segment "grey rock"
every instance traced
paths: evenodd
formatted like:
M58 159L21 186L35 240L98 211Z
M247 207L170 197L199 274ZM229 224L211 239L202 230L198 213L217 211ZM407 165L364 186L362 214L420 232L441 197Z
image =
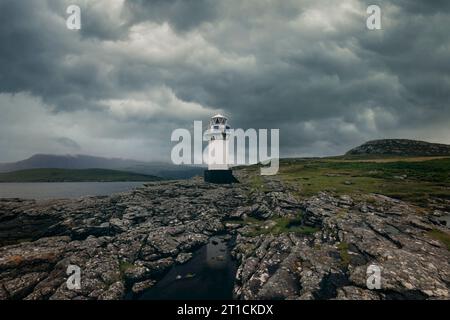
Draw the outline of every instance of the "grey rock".
M146 278L150 271L147 267L141 266L133 266L128 268L123 272L123 276L125 280L132 283L140 281Z
M259 204L261 205L256 205L252 207L251 211L249 212L249 216L254 217L258 219L265 220L273 216L273 211L269 209L267 205L263 204Z
M329 193L321 192L300 202L292 194L299 191L285 184L276 177L263 177L264 188L256 191L247 172L239 169L236 174L241 183L231 186L205 184L199 179L154 182L134 191L107 197L89 197L73 200L36 201L32 200L0 200L0 299L56 300L65 299L121 299L130 291L138 294L156 284L175 263L184 263L192 257L193 252L210 241L213 236L226 232L238 268L233 293L239 299L449 299L450 267L450 253L445 245L431 235L431 231L448 233L448 227L441 222L448 216L449 203L442 201L433 203L433 209L428 213L407 203L381 195L335 196ZM302 212L302 225L317 228L314 234L282 230L275 234L264 232L252 234L246 218L255 217L259 225L270 228L275 226L278 217L296 218ZM382 273L382 291L366 289L367 268L371 263L381 267ZM82 273L82 286L80 290L68 290L66 269L70 264L80 266ZM231 223L226 221L243 219L242 223Z
M179 253L175 261L179 264L183 264L190 260L192 257L192 253Z
M146 290L154 286L156 282L155 280L146 280L146 281L135 283L132 287L132 289L131 289L134 294L140 294Z

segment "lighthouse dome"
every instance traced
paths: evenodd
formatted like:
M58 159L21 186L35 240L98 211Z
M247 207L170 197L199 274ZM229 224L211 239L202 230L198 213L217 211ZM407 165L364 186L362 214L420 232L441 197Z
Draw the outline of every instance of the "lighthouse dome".
M227 123L228 119L224 116L220 114L216 114L215 116L211 118L210 123L209 121L210 126L220 126L220 128L225 127L227 127ZM215 129L220 129L218 128L217 128ZM226 128L227 129L230 127Z
M226 125L228 119L224 116L220 114L218 114L212 117L210 122L211 126L216 125Z

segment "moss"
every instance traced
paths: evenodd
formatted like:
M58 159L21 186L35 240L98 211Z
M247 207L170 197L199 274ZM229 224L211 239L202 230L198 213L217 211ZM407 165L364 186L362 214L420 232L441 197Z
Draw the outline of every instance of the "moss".
M232 219L228 220L224 220L225 223L236 224L240 224L240 225L244 224L244 221L242 220L235 219Z
M135 267L134 264L131 263L123 260L119 262L119 269L122 275L124 273L129 269Z
M294 232L300 234L307 235L311 235L315 233L321 229L313 227L306 226L302 226L292 232Z
M302 218L300 214L299 216L292 218L281 217L266 221L262 221L256 220L249 221L248 222L246 218L247 225L252 226L253 230L246 234L249 236L256 236L264 234L268 234L279 235L285 233L292 233L304 235L309 235L313 234L320 229L312 227L302 225ZM271 221L274 223L270 226L266 224Z
M365 202L370 205L375 205L377 204L377 200L376 199L372 197L369 197L365 199Z
M265 191L265 186L264 181L261 175L256 173L251 177L250 183L251 189L256 191L263 192Z
M450 251L450 234L444 232L437 229L433 229L427 233L432 239L437 240L444 244L444 245L448 248L446 249Z
M350 255L348 251L349 247L349 244L345 242L340 242L337 247L338 247L339 252L341 260L341 265L346 268L347 268L350 263Z
M340 209L336 214L336 218L341 219L345 217L347 215L348 211L344 209Z

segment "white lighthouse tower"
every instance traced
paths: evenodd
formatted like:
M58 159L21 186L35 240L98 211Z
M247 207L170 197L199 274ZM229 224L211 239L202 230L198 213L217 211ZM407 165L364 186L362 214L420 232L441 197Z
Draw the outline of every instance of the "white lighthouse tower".
M207 158L208 170L205 171L205 181L216 183L228 183L237 182L237 180L233 177L232 172L229 167L230 162L229 157L230 131L231 127L227 123L228 119L219 113L211 118L208 129L205 134L206 140L208 141Z
M211 118L208 129L205 134L208 142L208 157L207 161L208 165L208 170L228 170L229 168L228 163L229 165L229 132L230 128L227 122L227 118L219 114L217 114Z

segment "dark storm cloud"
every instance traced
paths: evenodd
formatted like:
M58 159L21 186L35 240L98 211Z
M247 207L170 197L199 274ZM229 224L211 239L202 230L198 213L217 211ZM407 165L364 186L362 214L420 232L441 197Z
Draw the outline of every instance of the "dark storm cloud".
M433 0L429 1L415 0L398 0L394 3L399 7L405 12L420 15L425 15L441 13L450 13L450 2L446 0ZM392 3L392 1L383 0L375 2L371 1L366 1L366 3L372 4L376 3L382 6L386 4Z
M2 45L0 57L0 87L3 92L14 92L28 91L42 98L49 103L60 102L55 104L56 108L68 109L81 106L70 105L70 97L78 96L82 97L91 90L98 90L98 81L95 85L97 65L84 65L73 68L64 65L64 59L70 55L82 55L82 49L75 42L71 41L69 32L64 27L63 16L57 17L45 1L3 1L0 5L0 41ZM85 99L77 99L77 104Z
M126 0L124 14L128 15L132 22L141 22L147 20L151 20L159 23L168 22L177 30L188 30L193 28L204 22L212 21L218 16L217 7L217 1L213 0Z
M165 158L170 152L170 133L174 128L191 126L194 119L206 121L210 114L220 110L231 116L233 126L245 128L281 128L281 155L319 155L339 153L369 139L388 137L410 137L449 143L450 99L450 6L448 1L377 1L382 10L382 31L369 31L366 27L366 8L372 1L347 0L338 3L330 0L240 1L182 0L120 0L78 1L82 9L82 31L70 31L65 28L66 8L77 1L19 1L4 0L0 4L0 101L10 104L1 107L23 111L28 105L41 119L53 123L45 130L36 124L33 133L46 132L38 145L49 152L45 142L53 133L62 149L79 146L84 153L95 151L108 155L145 158ZM13 126L4 126L12 137L21 137ZM10 118L20 119L9 109ZM22 150L26 150L28 144L22 143ZM7 145L0 140L1 148Z

